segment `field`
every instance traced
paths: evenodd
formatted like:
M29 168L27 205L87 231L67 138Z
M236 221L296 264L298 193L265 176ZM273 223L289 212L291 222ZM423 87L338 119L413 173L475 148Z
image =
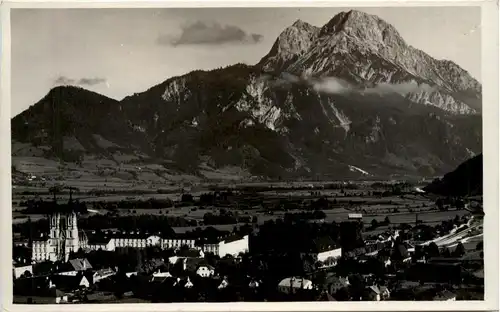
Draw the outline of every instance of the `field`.
M127 216L150 215L159 215L177 217L198 221L199 227L206 227L203 223L203 217L206 213L219 214L222 209L231 211L240 216L257 217L258 224L284 217L284 213L295 213L301 210L276 209L270 210L261 206L251 207L250 202L257 200L269 206L277 203L303 201L315 201L323 197L335 204L327 209L322 209L326 216L322 222L340 222L348 220L349 213L362 213L365 225L369 226L373 219L380 223L389 217L390 225L405 224L413 224L417 221L431 225L468 214L466 210L460 210L450 207L445 212L435 208L435 199L409 189L402 194L381 196L373 195L384 190L373 186L373 182L358 182L356 189L322 189L326 182L282 183L252 183L240 184L236 183L215 185L219 187L242 188L264 188L249 195L238 195L231 204L206 206L197 204L151 209L117 209L118 215ZM107 187L102 189L95 181L81 181L64 181L65 186L79 186L73 198L87 203L90 214L106 214L108 210L91 208L94 202L105 202L116 203L130 201L154 199L169 199L175 202L180 202L183 193L189 192L195 199L214 188L214 184L206 183L192 183L188 186L181 183L139 185L135 182L107 182ZM30 199L52 200L53 196L48 193L46 182L32 181L13 188L13 223L26 222L28 217L20 212L24 208L19 206L21 202ZM61 203L68 201L69 195L67 191L57 195L57 201ZM220 230L232 230L236 224L212 225ZM196 227L173 227L178 233L191 230ZM41 215L31 214L31 221L45 217ZM96 195L88 191L98 188L102 194ZM385 230L388 226L379 226L377 231ZM162 194L157 193L158 188L163 190Z
M93 203L118 203L117 213L122 216L157 215L179 217L189 220L196 220L200 227L204 227L203 218L206 213L219 214L222 208L241 216L257 217L258 224L284 217L284 213L295 213L301 211L284 207L270 210L281 203L309 202L324 198L333 203L330 207L321 209L325 214L324 222L339 222L347 220L350 213L362 213L364 223L369 226L372 221L382 222L388 217L391 224L413 223L417 221L428 224L437 224L469 212L451 207L446 211L438 211L435 206L435 200L416 191L425 182L416 183L402 194L379 196L389 188L374 187L375 182L391 183L380 181L356 181L354 189L348 187L348 182L251 182L245 172L239 171L234 168L214 169L204 164L202 176L176 175L164 166L147 162L138 155L115 155L116 161L107 159L85 158L81 164L66 163L62 164L55 161L23 154L22 150L33 147L19 146L17 156L13 156L13 203L12 207L13 223L27 222L28 217L21 212L24 208L19 205L26 200L36 200L51 201L53 197L48 188L56 185L77 188L72 197L86 203L90 214L107 214L109 210L93 208ZM168 199L176 203L180 203L182 194L189 193L196 199L215 188L228 189L252 189L251 195L239 195L232 202L219 205L204 206L199 204L187 205L178 205L154 209L120 209L119 202L144 201L149 199L164 200ZM68 190L62 190L57 196L57 200L60 204L68 201L69 195ZM212 225L218 229L231 230L236 224ZM324 188L331 183L346 185L346 188ZM194 227L174 227L176 232L190 231ZM45 216L31 213L30 218L34 221ZM381 226L377 230L383 230L388 226ZM261 205L251 204L259 201Z

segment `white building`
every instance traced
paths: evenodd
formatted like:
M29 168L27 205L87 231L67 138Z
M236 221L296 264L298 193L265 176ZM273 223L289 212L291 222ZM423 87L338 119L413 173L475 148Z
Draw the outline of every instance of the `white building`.
M20 278L21 276L27 272L29 272L30 275L33 275L33 265L29 265L24 264L20 265L14 265L13 269L14 279Z
M313 286L312 281L304 278L289 277L291 278L286 278L281 281L278 285L278 290L284 293L290 294L295 292L300 289L305 290L309 290L313 289Z
M362 214L358 213L351 213L349 214L348 215L348 219L351 220L362 220Z
M177 249L183 246L186 246L190 248L195 248L195 239L179 238L163 238L161 241L161 245L162 249Z
M248 252L249 248L249 239L248 235L242 237L236 236L226 238L215 243L206 243L201 246L202 250L206 253L213 253L218 256L223 257L227 255L236 256L240 253L244 253Z
M338 259L341 257L342 253L342 252L341 248L336 248L334 249L328 250L321 252L320 251L317 255L317 260L323 262L327 260L327 259L330 260Z
M163 238L159 235L144 233L137 231L106 231L98 233L94 231L89 234L89 242L88 246L90 250L98 250L113 251L117 248L123 248L127 247L134 248L144 248L156 246L162 249L178 249L184 246L188 246L190 248L196 248L195 243L195 239L181 238Z
M215 269L211 266L206 264L202 264L200 265L199 265L196 271L196 274L201 277L210 277L214 275L215 271Z
M88 243L88 249L92 251L98 250L109 251L113 251L116 249L115 240L114 238L108 237L104 237L100 238L98 237L90 237Z
M78 230L77 221L77 216L75 211L69 211L67 212L56 212L51 215L49 219L49 232L48 236L42 235L41 239L33 241L32 248L32 260L36 262L49 260L52 261L62 260L67 262L71 252L76 252L81 248L87 248L87 238L84 232Z

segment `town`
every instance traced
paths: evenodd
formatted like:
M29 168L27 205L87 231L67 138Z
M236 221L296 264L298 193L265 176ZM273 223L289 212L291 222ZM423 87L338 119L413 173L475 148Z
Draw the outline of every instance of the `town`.
M13 253L14 303L95 303L289 301L483 300L484 287L483 234L482 197L456 198L436 197L406 183L358 182L340 182L327 184L277 185L215 188L206 192L181 193L168 199L152 194L149 199L128 194L116 202L102 195L89 201L83 192L73 188L53 188L48 192L35 195L25 192L13 199L19 208L17 214L23 221L13 223Z

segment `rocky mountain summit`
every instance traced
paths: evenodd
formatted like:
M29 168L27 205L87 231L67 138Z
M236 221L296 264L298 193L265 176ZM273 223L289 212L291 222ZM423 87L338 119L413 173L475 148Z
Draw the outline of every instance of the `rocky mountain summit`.
M137 161L159 164L171 172L199 175L209 169L237 168L250 176L275 179L333 179L411 175L425 176L446 173L469 157L481 152L481 85L465 71L451 61L440 61L406 44L394 27L375 16L356 11L339 13L320 29L299 20L282 32L267 55L256 65L238 64L210 71L195 71L179 77L173 77L143 92L116 101L82 89L68 86L54 89L45 98L12 120L12 142L36 145L40 157L53 158L79 162L90 155L121 163L124 155L133 155Z
M435 106L454 113L465 114L481 112L481 85L464 70L451 61L434 59L426 53L407 44L394 27L376 16L353 10L348 12L343 12L337 15L321 28L299 21L281 33L270 52L260 61L259 66L266 70L276 70L285 71L299 76L334 77L341 78L354 83L369 85L375 83L404 84L408 83L425 84L427 88L417 88L403 95L414 102Z

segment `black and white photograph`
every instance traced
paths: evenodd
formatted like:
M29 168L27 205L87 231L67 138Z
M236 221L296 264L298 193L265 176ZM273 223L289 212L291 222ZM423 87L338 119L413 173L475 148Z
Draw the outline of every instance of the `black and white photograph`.
M258 7L32 7L9 9L9 70L10 118L10 171L10 203L4 203L11 216L12 236L8 238L12 261L9 279L13 305L84 304L283 302L361 302L398 301L485 301L485 279L498 277L498 258L494 254L485 275L486 248L498 248L498 222L490 239L485 227L488 217L498 217L498 190L489 196L495 206L483 207L483 152L496 154L484 140L484 118L498 102L484 101L483 6ZM484 170L484 175L495 174L497 164Z

